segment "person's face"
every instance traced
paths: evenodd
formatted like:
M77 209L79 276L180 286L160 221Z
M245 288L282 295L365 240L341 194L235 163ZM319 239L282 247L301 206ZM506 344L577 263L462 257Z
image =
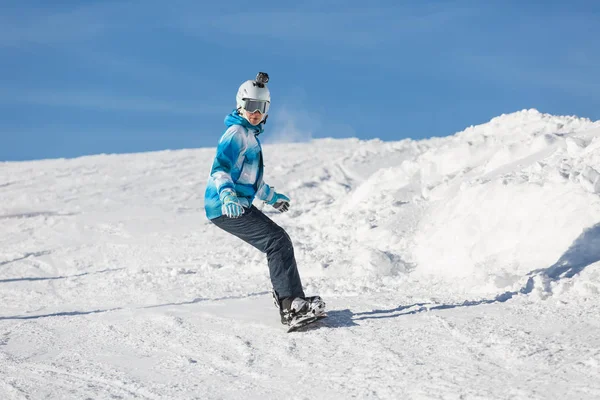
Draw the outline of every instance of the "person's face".
M245 117L251 124L256 126L257 125L262 121L263 117L263 115L258 111L251 113L245 110L244 111Z

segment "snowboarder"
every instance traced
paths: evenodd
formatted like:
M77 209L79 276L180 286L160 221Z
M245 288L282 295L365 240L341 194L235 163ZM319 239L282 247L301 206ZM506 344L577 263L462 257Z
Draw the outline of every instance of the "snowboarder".
M282 323L294 327L302 322L316 319L324 314L325 304L319 296L305 297L294 254L292 242L285 230L279 226L252 204L255 197L283 213L289 210L291 200L286 196L277 192L263 181L263 163L262 150L258 137L263 131L267 118L271 99L267 83L269 79L268 74L260 72L255 79L246 81L239 87L236 97L236 107L225 119L226 130L219 142L205 193L205 209L208 219L218 227L248 243L267 255L270 276L275 304L279 309Z

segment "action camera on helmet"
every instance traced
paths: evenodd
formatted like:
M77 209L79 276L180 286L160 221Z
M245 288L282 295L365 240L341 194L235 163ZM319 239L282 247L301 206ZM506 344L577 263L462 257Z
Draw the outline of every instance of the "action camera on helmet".
M257 74L256 81L256 82L260 84L261 85L268 83L269 79L269 75L265 72L260 72Z

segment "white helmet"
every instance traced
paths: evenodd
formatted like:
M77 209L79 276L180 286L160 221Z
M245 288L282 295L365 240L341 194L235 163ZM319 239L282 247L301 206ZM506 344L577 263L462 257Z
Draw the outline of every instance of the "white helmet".
M256 80L249 80L243 83L239 88L236 97L237 110L241 108L251 112L260 111L265 117L268 112L271 100L269 88L266 85L269 79L268 74L261 72L258 73Z

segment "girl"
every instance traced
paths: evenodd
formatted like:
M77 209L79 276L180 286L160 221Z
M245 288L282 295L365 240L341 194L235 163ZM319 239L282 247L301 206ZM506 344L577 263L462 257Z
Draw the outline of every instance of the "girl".
M281 212L286 212L290 205L290 198L275 191L263 181L263 164L262 151L258 136L262 131L267 118L270 105L270 92L266 85L269 79L267 74L260 72L255 80L248 80L241 85L236 96L237 108L225 118L226 131L220 139L205 193L205 209L207 217L218 227L248 243L267 255L269 269L275 303L280 310L281 322L291 326L302 321L324 315L325 304L319 296L305 297L297 267L292 243L287 233L251 203L256 197Z

